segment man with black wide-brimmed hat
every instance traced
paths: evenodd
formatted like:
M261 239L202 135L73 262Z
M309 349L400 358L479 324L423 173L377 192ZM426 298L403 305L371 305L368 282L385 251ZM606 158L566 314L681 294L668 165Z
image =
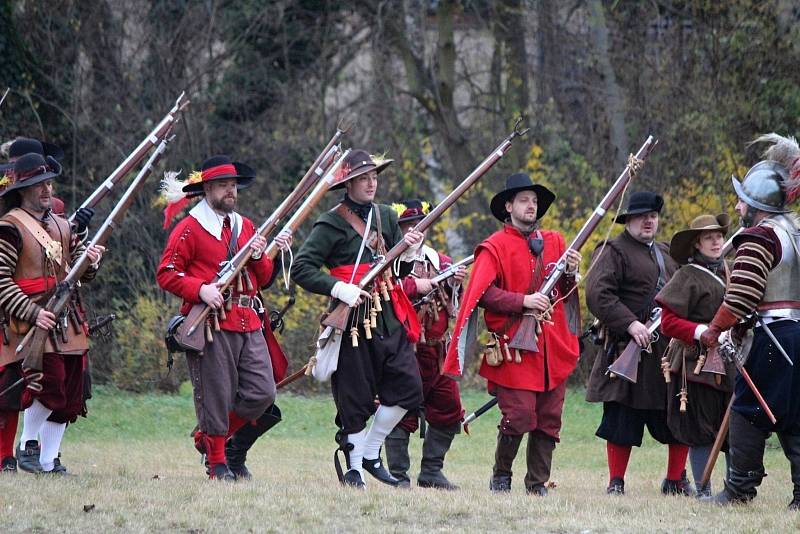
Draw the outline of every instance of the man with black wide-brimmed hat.
M247 424L258 425L274 403L276 391L270 355L278 348L269 349L258 314L256 292L271 281L274 266L270 259L261 255L267 240L259 235L251 243L252 257L243 271L241 284L235 284L223 294L212 281L223 263L230 260L257 233L253 222L234 211L240 190L249 186L255 179L255 171L245 164L231 160L228 156L221 155L206 159L199 172L193 173L180 189L185 196L203 198L171 232L157 272L157 281L162 288L182 298L181 313L185 315L193 305L203 302L212 308L210 316L212 337L207 339L202 353L188 352L187 359L194 392L194 398L199 430L194 435L196 448L206 455L210 479L229 481L248 476L242 458L237 472L231 471L226 453L226 440ZM284 235L280 245L290 244L290 238Z
M58 330L47 341L43 358L41 389L14 390L0 399L4 410L18 409L17 402L25 409L17 459L20 469L30 472L67 473L57 457L67 422L74 421L83 408L83 361L88 348L88 340L83 329L64 328L53 314L42 307L73 264L86 249L65 219L52 213L52 180L60 174L62 168L52 156L30 153L21 156L14 163L15 181L0 194L8 210L0 220L0 307L10 323L3 331L4 342L0 346L0 365L5 367L4 378L15 371L20 372L19 358L15 349L32 325L49 330ZM94 278L105 247L93 246L86 252L92 263L83 278L84 282ZM6 421L1 452L6 462L8 436L17 426ZM79 317L79 311L71 308L67 313Z
M655 240L659 224L659 216L664 204L662 197L652 192L636 192L631 195L625 210L615 220L626 227L621 234L596 249L593 268L586 279L586 297L588 308L601 324L603 346L598 352L590 375L586 397L589 402L603 402L603 416L596 435L606 440L609 471L608 495L624 495L624 479L632 447L641 445L645 425L653 438L668 446L667 476L662 485L662 494L692 494L691 486L684 473L688 447L677 442L668 427L666 413L668 403L666 385L660 365L669 340L664 334L654 343L645 325L655 305L655 297L677 269L677 264L669 254L669 245ZM642 348L637 380L635 384L606 372L609 366L632 339Z
M391 289L388 280L382 279L372 294L359 288L358 282L378 256L402 240L413 247L422 241L422 234L412 231L403 235L397 222L397 214L388 206L374 203L378 185L378 176L392 161L376 157L361 149L353 149L346 157L343 167L345 173L340 187L346 190L342 203L319 217L295 258L291 277L307 291L332 297L332 304L340 301L352 308L348 320L348 329L338 351L338 366L331 376L332 391L337 410L337 441L346 458L347 471L339 476L343 485L365 488L364 470L385 484L396 486L399 482L384 468L379 451L386 437L409 410L416 410L422 402L422 386L413 348L418 336L416 316L401 286L396 282ZM374 413L373 422L368 432L367 421ZM377 395L381 406L374 404ZM337 462L337 474L341 471Z
M505 225L477 246L475 253L475 261L457 319L443 372L450 375L461 375L464 367L463 358L470 339L474 339L478 305L484 309L484 318L491 337L492 350L485 353L479 372L486 379L489 392L496 395L501 413L493 471L489 487L494 493L511 491L512 466L523 437L528 434L524 483L527 494L546 497L553 452L559 439L567 378L577 364L579 323L578 294L574 290L580 255L577 251L567 250L564 238L559 232L540 229L541 221L556 196L543 185L533 183L528 175L519 173L507 177L505 188L493 197L490 204L491 214ZM513 349L508 345L523 324L523 314L542 314L537 351ZM567 252L567 268L557 288L560 299L551 303L551 296L539 292L549 265L556 263Z
M457 300L467 269L462 266L453 277L435 287L431 279L452 265L452 258L421 242L413 252L411 273L401 281L406 295L418 302L417 313L421 328L420 340L416 345L416 356L422 381L424 400L419 412L409 412L386 439L387 462L391 474L400 481L400 486L410 487L408 472L410 465L408 449L410 435L417 431L422 420L426 423L427 429L420 430L420 437L424 438L417 486L422 487L451 490L459 489L442 472L445 457L455 436L459 432L464 415L458 385L452 378L440 374L446 349L450 318L455 315ZM416 198L391 205L398 214L398 223L404 233L409 231L431 211L431 204Z

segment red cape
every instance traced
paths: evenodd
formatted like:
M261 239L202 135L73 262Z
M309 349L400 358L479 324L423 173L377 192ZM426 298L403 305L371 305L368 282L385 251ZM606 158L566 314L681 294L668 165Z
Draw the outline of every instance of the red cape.
M475 249L475 263L463 298L442 372L447 375L457 377L463 373L465 356L473 349L466 338L471 332L464 331L485 290L493 283L503 290L526 294L530 285L536 259L529 250L527 240L514 226L506 225L503 229L493 234ZM482 362L479 374L486 378L490 389L496 384L510 388L537 391L552 390L563 382L576 366L579 351L577 335L569 330L563 303L559 302L553 310L552 324L544 324L538 342L540 351L536 352L522 352L522 363L506 362L494 368ZM544 240L543 261L545 265L556 263L567 248L564 239L558 232L542 230L541 235ZM507 321L509 316L485 310L484 315L488 329L498 331ZM521 316L508 328L507 335L512 339L522 321Z

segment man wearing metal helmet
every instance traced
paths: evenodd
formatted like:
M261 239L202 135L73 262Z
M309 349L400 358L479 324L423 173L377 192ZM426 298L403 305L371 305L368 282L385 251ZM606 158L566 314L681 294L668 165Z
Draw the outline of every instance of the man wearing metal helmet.
M748 352L744 341L738 355L746 359L745 368L777 420L772 424L742 376L737 376L729 430L730 467L724 490L710 500L720 504L752 501L765 474L763 460L766 438L775 431L790 465L794 489L790 509L800 509L800 283L800 224L790 212L790 205L797 199L800 174L800 150L794 140L771 134L756 140L773 143L764 155L767 159L752 167L741 183L733 177L733 186L739 198L736 207L745 230L734 239L736 255L722 305L699 340L707 347L718 346L721 333L738 325L735 331L746 341L752 336L752 346Z

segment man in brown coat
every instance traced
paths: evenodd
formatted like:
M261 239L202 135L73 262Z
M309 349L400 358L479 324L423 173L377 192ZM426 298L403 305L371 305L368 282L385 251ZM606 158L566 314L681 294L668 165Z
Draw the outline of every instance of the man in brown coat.
M668 340L664 335L651 345L651 336L644 324L655 306L654 298L678 267L670 256L668 244L655 241L663 199L653 192L639 192L631 195L626 211L619 215L615 222L626 225L624 231L595 252L596 264L587 276L586 295L588 308L602 325L603 347L597 354L589 380L587 398L588 402L603 402L603 416L596 435L606 440L610 480L607 493L617 495L624 494L624 478L632 446L641 446L645 425L654 439L670 446L666 480L662 484L663 494L690 494L691 489L684 472L688 447L677 443L667 426L666 415L667 400L666 385L660 366L661 357L666 349ZM632 339L642 348L636 384L607 373L608 367Z

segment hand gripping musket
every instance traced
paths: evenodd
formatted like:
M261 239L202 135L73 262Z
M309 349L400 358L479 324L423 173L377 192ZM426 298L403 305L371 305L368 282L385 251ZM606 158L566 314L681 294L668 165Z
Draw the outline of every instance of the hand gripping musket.
M635 340L630 340L624 349L610 366L607 371L612 378L619 377L634 383L638 381L638 365L641 349ZM701 355L698 364L699 369L695 370L694 374L698 375L701 371L719 374L725 374L724 366L716 353ZM740 228L724 243L721 257L725 257L734 250L733 240L744 229ZM650 327L654 322L658 322L656 328L660 327L662 308L654 308L650 319L645 325L651 333L655 332ZM665 380L669 383L669 368L663 368Z
M567 249L578 251L582 248L616 200L621 196L632 179L640 170L642 165L658 142L650 135L636 154L630 156L628 164L579 232ZM537 333L539 327L537 315L533 310L526 310L523 315L522 321L508 347L521 351L538 352ZM559 260L545 276L544 282L538 291L546 296L551 297L567 266L567 255L566 250Z
M641 350L647 350L642 348L634 341L627 345L623 351L608 368L607 372L611 378L620 377L633 383L637 383L638 373L638 367ZM657 307L652 310L650 319L645 324L652 343L658 341L658 330L661 324L661 313L662 309Z
M510 147L514 139L527 133L528 129L520 129L522 117L516 121L513 132L498 145L486 159L449 194L426 216L415 225L413 230L423 232L437 220L441 217L443 213L493 166L506 152ZM385 256L379 257L373 266L363 277L358 284L361 289L365 289L378 279L408 247L403 239L388 251ZM322 321L323 326L330 327L336 331L341 332L346 330L350 309L346 304L341 302ZM384 291L383 300L388 300L386 293Z
M317 203L324 193L335 183L334 174L344 160L336 143L345 130L338 129L336 133L303 178L292 192L257 230L254 235L217 274L210 283L216 284L223 293L230 285L236 281L251 258L252 251L249 246L258 235L265 236L272 234L280 221L292 211L310 188L315 187L309 197L293 215L289 222L294 221L302 211L306 217L313 207L307 207L310 199L315 197ZM207 340L205 329L199 327L205 323L211 309L206 303L200 303L193 306L176 332L175 337L178 343L186 349L201 352ZM277 254L278 248L276 244L274 254ZM324 189L323 194L319 193L320 188Z
M185 99L185 91L177 98L173 107L151 131L141 143L133 150L92 194L78 208L94 208L115 186L123 178L145 157L152 147L157 146L162 139L171 132L178 119L177 114L189 105L190 101ZM69 222L73 222L75 218L75 212L69 218Z
M464 258L458 262L451 265L432 278L431 282L434 286L432 290L412 304L416 308L431 301L440 290L438 284L454 276L461 267L465 267L471 265L474 261L474 255L471 255Z
M83 253L67 274L64 280L58 283L54 294L48 301L44 308L59 318L63 315L72 298L72 293L76 288L80 279L90 266L91 262L88 255L88 248L95 245L104 245L109 238L114 228L120 224L125 214L132 204L136 196L141 190L156 164L166 149L173 137L168 130L156 148L97 232ZM22 366L25 371L41 371L43 354L50 330L40 328L34 325L16 348L17 353L23 361Z

